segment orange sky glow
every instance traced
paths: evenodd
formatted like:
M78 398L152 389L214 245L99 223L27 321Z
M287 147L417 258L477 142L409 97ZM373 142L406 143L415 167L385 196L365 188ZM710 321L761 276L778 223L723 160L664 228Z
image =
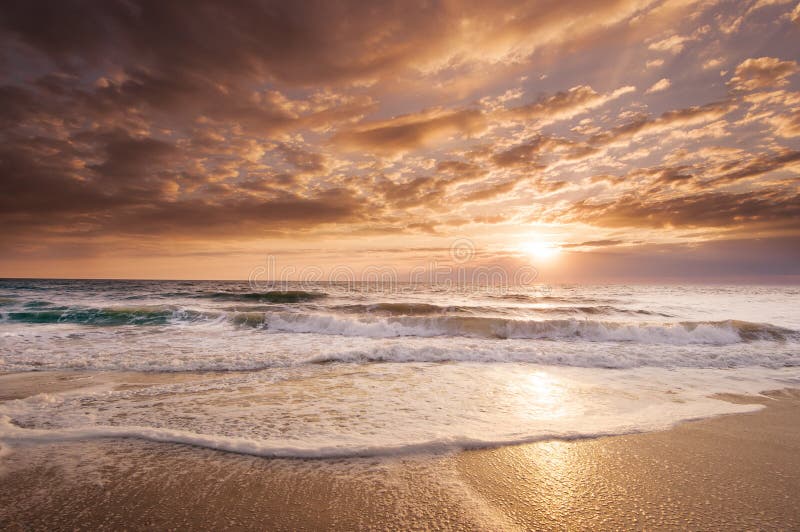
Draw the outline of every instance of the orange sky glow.
M542 282L800 282L800 5L794 0L617 0L382 2L130 2L53 3L47 10L21 2L0 6L0 136L0 277L245 279L270 256L283 268L393 266L403 273L433 261L452 262L454 241L470 243L469 263L510 269L533 264Z

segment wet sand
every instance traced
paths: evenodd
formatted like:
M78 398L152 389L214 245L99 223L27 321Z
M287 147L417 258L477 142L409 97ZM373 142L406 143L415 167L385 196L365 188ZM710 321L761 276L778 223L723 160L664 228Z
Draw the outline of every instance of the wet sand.
M124 529L406 529L561 530L616 529L788 529L800 527L800 508L795 499L800 490L800 391L784 390L761 397L724 397L732 401L758 402L767 406L761 411L685 423L667 431L566 442L556 441L443 455L329 460L292 460L251 457L179 445L130 440L104 440L25 446L0 459L0 530ZM89 385L97 379L96 373L40 373L0 376L0 401L18 398L42 391L59 391ZM172 379L203 378L203 374L120 374L102 379L137 386Z

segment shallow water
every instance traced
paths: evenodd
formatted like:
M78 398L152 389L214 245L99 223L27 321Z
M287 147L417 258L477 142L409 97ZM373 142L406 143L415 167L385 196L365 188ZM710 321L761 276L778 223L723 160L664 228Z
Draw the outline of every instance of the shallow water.
M711 395L726 392L750 393L800 385L800 316L796 309L800 291L796 287L539 287L499 291L410 286L285 285L257 291L245 283L134 281L32 281L0 280L0 371L58 370L151 371L224 371L197 381L160 383L145 387L120 387L96 378L94 387L56 394L45 394L0 404L0 439L18 445L27 442L122 436L187 443L245 453L273 456L336 456L408 453L662 429L682 420L758 408L716 400Z

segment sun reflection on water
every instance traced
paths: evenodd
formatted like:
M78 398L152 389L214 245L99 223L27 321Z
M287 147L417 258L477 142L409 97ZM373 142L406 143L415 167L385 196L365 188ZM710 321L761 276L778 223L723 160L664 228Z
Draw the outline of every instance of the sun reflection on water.
M550 373L543 371L537 371L523 376L517 381L510 384L512 392L517 399L519 413L526 418L533 419L553 419L563 417L568 413L567 388L563 382Z

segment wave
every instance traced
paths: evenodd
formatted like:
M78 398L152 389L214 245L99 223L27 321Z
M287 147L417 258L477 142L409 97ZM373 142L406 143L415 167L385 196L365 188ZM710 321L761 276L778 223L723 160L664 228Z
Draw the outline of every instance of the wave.
M352 305L345 308L359 313L354 315L247 310L197 310L164 305L158 306L97 308L44 306L0 313L4 320L32 324L51 324L62 323L101 326L135 325L139 326L220 323L227 323L236 327L261 328L271 332L308 333L371 338L448 336L493 339L524 339L602 342L631 342L649 344L705 344L720 345L756 341L773 341L780 342L800 340L800 332L769 324L734 320L661 323L606 321L586 318L524 319L519 317L469 315L487 310L481 307L444 307L421 303L379 303L371 305ZM542 309L524 309L526 313L559 313L612 314L620 310L613 307L558 307Z
M219 314L165 307L130 307L108 308L85 308L53 307L42 310L29 310L4 313L5 320L16 322L35 324L53 324L62 323L105 326L136 325L165 325L178 321L196 321L217 318Z
M340 305L332 308L333 310L352 313L382 314L391 315L418 315L463 313L464 314L545 314L568 315L580 314L593 315L610 315L614 314L668 317L673 317L672 315L660 312L637 309L629 309L607 305L587 306L518 307L454 305L444 306L426 303L410 302L381 302L383 303Z
M311 301L327 297L327 293L298 290L277 290L262 292L227 291L176 291L134 294L122 297L123 300L137 300L155 298L168 300L185 298L194 299L213 299L227 301L278 303L294 303Z
M160 443L175 443L241 454L273 458L327 458L370 457L424 453L439 453L459 450L496 447L556 439L567 441L628 433L633 431L614 431L571 433L546 432L530 436L502 439L482 439L463 437L445 437L424 441L395 444L345 444L317 445L277 440L261 440L217 434L204 434L178 429L138 426L91 426L76 428L61 428L51 429L23 428L14 424L8 416L0 416L0 441L18 444L65 442L98 439L132 438ZM761 405L749 405L752 411Z
M252 372L332 364L404 364L408 363L529 364L548 366L605 369L629 369L642 367L727 369L750 367L776 368L800 368L800 351L792 344L766 347L756 343L741 343L735 346L707 346L661 345L657 348L647 344L620 344L516 341L477 342L470 339L419 339L403 338L365 342L328 342L302 353L289 350L281 342L269 343L270 348L260 351L251 344L237 347L234 338L227 341L234 347L228 352L216 348L217 344L198 351L186 351L180 342L171 347L160 344L158 349L145 349L132 355L116 340L111 343L97 344L97 352L89 353L84 350L63 351L57 344L51 344L38 352L21 349L8 352L0 361L2 371L83 370L162 372ZM798 387L800 380L785 380L780 386Z
M661 312L638 309L629 309L605 305L598 306L561 307L552 307L541 309L536 309L537 311L554 312L577 312L587 314L616 314L639 315L665 317L674 317L673 315Z
M408 302L379 302L381 303L340 305L331 308L334 310L351 313L372 313L394 315L415 315L442 314L458 312L481 311L489 312L493 311L502 310L498 308L474 306L476 307L456 306L452 305L446 306L426 303Z
M519 293L502 293L498 294L488 294L488 298L522 302L538 303L549 302L585 304L610 304L620 302L616 299L587 297L583 296L561 296L543 295Z
M250 292L216 292L200 295L197 297L203 297L233 301L250 301L276 303L294 303L311 301L321 299L328 295L322 292L313 292L297 290L288 290L286 291Z
M617 435L638 433L669 428L683 421L708 417L720 414L753 412L764 408L759 404L737 404L720 402L714 408L706 407L706 411L700 414L693 410L686 414L641 421L637 424L613 424L607 428L597 427L593 430L579 429L533 430L527 434L519 431L478 437L455 434L435 437L425 436L390 442L360 439L355 441L325 441L319 442L290 439L257 439L219 434L208 434L173 428L130 425L101 425L70 428L24 428L14 423L9 416L0 415L0 442L20 445L105 439L131 438L160 443L182 444L233 453L273 458L302 458L309 459L388 456L450 452L471 449L491 448L552 440L571 441Z
M490 317L454 316L404 316L381 318L352 318L321 314L315 315L292 313L266 313L262 325L269 330L283 332L328 334L346 336L383 337L419 336L423 337L444 336L459 336L479 338L508 339L578 340L594 342L633 342L649 344L709 344L720 345L759 340L772 341L798 340L798 332L773 325L730 320L713 322L684 322L668 324L642 324L570 319L526 320Z
M323 353L278 364L271 362L264 364L256 369L268 369L277 366L316 364L415 363L512 363L567 367L618 369L628 369L642 367L675 368L732 368L756 366L772 368L800 367L800 352L769 352L755 356L751 353L728 350L721 352L709 350L698 351L681 349L676 346L666 354L664 348L655 351L648 346L642 345L637 349L614 351L602 348L590 349L553 349L519 346L504 348L496 345L483 347L473 346L467 349L437 346L414 347L402 344L394 344L369 348Z

